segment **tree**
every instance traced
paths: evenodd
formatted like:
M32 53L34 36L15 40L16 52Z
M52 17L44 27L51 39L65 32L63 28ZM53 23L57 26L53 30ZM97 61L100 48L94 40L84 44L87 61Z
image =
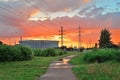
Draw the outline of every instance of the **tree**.
M4 44L2 43L4 42L0 41L0 45Z
M95 44L95 48L97 48L98 44L96 42Z
M112 45L111 37L111 33L108 31L110 30L108 30L105 28L106 29L102 29L101 32L99 43L99 47L102 48L111 47Z
M120 42L119 41L118 46L120 46Z

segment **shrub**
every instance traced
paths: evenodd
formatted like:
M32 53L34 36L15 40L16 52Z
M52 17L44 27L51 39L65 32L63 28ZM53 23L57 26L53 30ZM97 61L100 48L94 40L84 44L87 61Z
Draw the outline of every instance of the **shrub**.
M92 51L84 54L82 57L84 61L85 62L89 63L96 62L100 63L103 62L113 60L119 61L120 63L120 50L110 49L100 49L98 50Z
M59 55L63 55L64 54L62 50L59 52Z
M12 58L12 61L19 61L20 59L21 54L21 50L17 47L15 46L11 46L12 50L12 56L11 54Z
M4 42L0 41L0 45L3 45L3 43Z
M20 60L28 60L32 59L32 51L29 47L23 46L18 46L18 47L21 51Z
M5 45L1 45L0 48L0 62L13 61L17 61L28 60L32 59L32 52L30 48L22 46L11 46Z
M2 45L0 47L0 59L1 63L3 61L11 61L12 59L12 55L13 53L12 52L13 50L10 46Z
M42 51L41 56L56 56L57 54L55 51L55 49L51 48L47 49L46 49Z
M34 49L33 52L34 56L41 56L42 51L40 50L42 49Z
M67 54L67 51L65 51L61 49L56 49L56 51L55 49L56 53L58 56L61 55Z
M64 54L67 54L67 51L63 51Z
M38 49L34 49L33 52L34 56L41 56L46 57L57 56L65 54L67 54L67 52L60 49L57 49L50 48L42 50Z
M58 55L63 55L63 53L61 49L56 49L57 56Z
M68 53L67 52L62 50L59 52L59 55L63 55Z

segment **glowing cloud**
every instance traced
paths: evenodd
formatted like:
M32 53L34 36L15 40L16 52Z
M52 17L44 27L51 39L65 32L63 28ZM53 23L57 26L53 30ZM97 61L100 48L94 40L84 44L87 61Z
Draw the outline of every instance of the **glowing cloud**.
M65 34L64 45L71 46L78 46L78 25L81 24L81 44L84 46L93 46L99 39L100 31L102 28L109 27L110 30L112 35L112 41L116 44L120 42L119 36L120 34L120 15L119 0L110 0L109 4L106 0L26 0L29 2L25 2L25 0L0 0L0 4L1 10L0 15L0 40L4 41L4 43L10 44L14 44L16 40L17 41L19 41L19 36L23 36L23 39L42 39L59 40L60 42L59 35L58 36L59 32L61 26L63 26L65 30ZM105 7L106 4L108 6L110 7ZM103 2L105 5L102 4ZM11 41L8 40L12 39L11 40Z
M39 12L40 14L40 10L36 9L32 10L34 11L31 11L30 17L32 17L38 14Z
M92 0L83 0L84 3L88 3Z

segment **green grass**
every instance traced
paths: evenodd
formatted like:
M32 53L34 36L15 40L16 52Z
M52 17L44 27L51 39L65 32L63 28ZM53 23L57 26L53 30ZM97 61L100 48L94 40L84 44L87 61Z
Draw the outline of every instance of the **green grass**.
M74 73L75 73L78 78L78 80L120 80L120 75L119 77L120 73L120 63L105 63L97 64L99 63L95 63L91 64L82 64L78 66L73 68Z
M117 62L120 62L120 50L116 49L95 49L95 50L83 52L82 54L77 56L73 59L71 60L72 64L88 63L92 63L96 62L101 63L109 61L113 61L113 60Z
M28 61L14 62L10 62L0 63L0 80L36 80L37 77L43 73L44 73L48 65L51 61L51 60L55 59L51 57L47 58L41 57L37 57L32 60Z
M55 57L36 57L32 60L26 61L22 61L10 62L6 62L0 63L0 80L37 80L41 75L45 73L50 63L55 60L66 56L74 54L75 53L69 53L61 56Z
M72 65L76 65L73 69L73 71L78 78L78 80L120 80L120 75L119 77L120 73L120 63L115 60L111 61L112 60L101 63L94 62L92 63L86 63L83 58L86 54L82 53L73 58L70 62ZM88 51L87 53L89 53Z

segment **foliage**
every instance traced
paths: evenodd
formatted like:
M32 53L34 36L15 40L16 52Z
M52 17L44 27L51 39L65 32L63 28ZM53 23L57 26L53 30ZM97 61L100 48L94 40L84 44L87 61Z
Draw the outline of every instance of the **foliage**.
M120 62L120 50L112 49L99 49L101 50L92 51L88 53L87 52L84 56L83 54L83 58L84 62L90 63L94 62L98 62L99 63L112 60L116 60L116 61Z
M18 46L17 46L19 50L20 48L21 53L20 58L20 60L28 60L32 59L33 55L32 57L32 51L29 47L23 46Z
M31 60L26 61L22 61L8 62L4 62L0 63L0 80L39 80L39 77L43 75L46 71L47 69L48 71L48 67L50 63L56 60L58 60L64 57L75 54L75 52L70 53L72 52L68 53L70 54L60 55L62 56L50 57L35 57ZM58 50L57 48L56 52Z
M33 49L33 52L34 56L41 56L42 50L40 49Z
M4 42L0 41L0 45L4 44L2 43Z
M0 62L13 61L17 61L28 60L32 59L32 53L30 48L22 46L11 46L5 45L1 45L0 48Z
M120 50L116 49L95 49L89 52L85 52L81 55L77 56L70 61L74 64L87 63L92 63L96 62L100 63L108 61L114 61L112 60L119 62L120 62Z
M105 29L102 29L99 42L99 46L100 48L104 48L108 47L112 45L111 39L110 35L111 37L111 32L110 34L109 30Z
M38 80L40 76L44 74L46 71L50 63L54 60L58 60L64 57L75 54L75 52L73 53L71 53L60 56L52 57L35 57L31 60L27 61L20 61L10 62L6 62L0 63L0 80ZM56 51L57 52L59 52L58 48Z
M34 56L41 56L45 57L56 56L67 54L67 52L60 49L49 48L47 49L42 50L38 49L34 49L33 52Z
M21 46L12 46L4 45L0 45L0 62L13 61L21 61L28 60L32 59L33 55L36 56L50 57L51 56L57 56L66 54L66 52L64 51L51 48L43 50L39 49L33 49L33 52L29 47Z
M43 50L41 54L41 56L46 56L47 57L52 56L56 56L57 55L55 51L56 50L52 48L48 48L48 49Z
M119 77L120 71L120 50L114 49L93 49L95 50L84 52L82 53L73 58L70 62L73 66L74 66L76 67L72 67L74 68L72 69L78 79L79 80L120 80L120 75ZM100 61L101 62L105 62L103 63L98 63L99 59ZM93 62L95 63L92 63Z
M13 48L9 47L11 46L1 45L0 48L0 61L12 61L13 57L12 55L15 53L12 51L14 51Z
M57 55L62 55L67 54L67 51L61 49L57 49L56 52Z

